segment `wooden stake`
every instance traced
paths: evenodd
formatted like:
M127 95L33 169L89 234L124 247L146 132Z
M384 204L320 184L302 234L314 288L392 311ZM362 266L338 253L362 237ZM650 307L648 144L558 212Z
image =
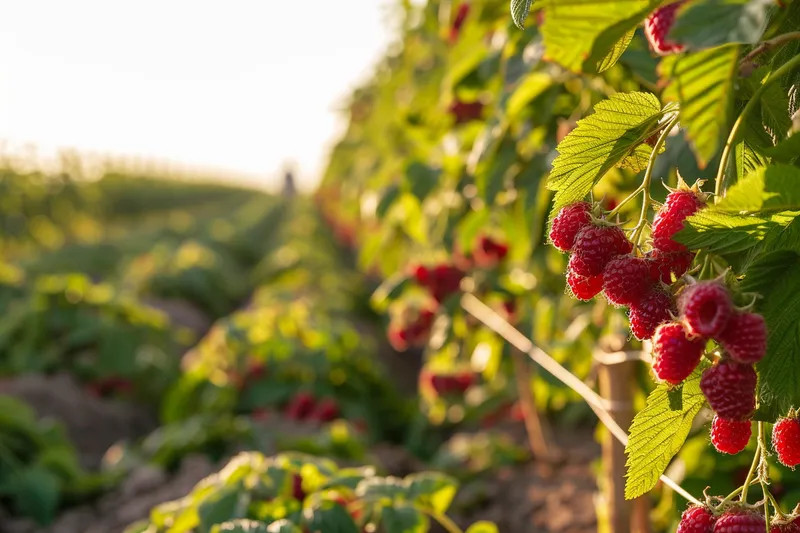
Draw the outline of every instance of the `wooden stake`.
M517 389L520 403L530 447L535 457L540 458L546 458L552 456L549 444L551 432L546 420L541 417L536 407L531 387L532 374L528 362L527 356L512 346L511 350Z

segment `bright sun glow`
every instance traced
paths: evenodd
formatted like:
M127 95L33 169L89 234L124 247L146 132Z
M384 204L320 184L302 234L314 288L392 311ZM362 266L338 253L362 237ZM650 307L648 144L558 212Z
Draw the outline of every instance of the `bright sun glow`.
M102 0L28 0L5 3L0 24L0 138L16 143L31 142L48 151L59 147L161 158L196 165L225 168L266 187L275 183L285 162L295 162L304 186L314 184L323 166L327 148L340 127L336 109L342 97L367 74L388 43L390 15L383 0L231 0L141 0L121 2Z

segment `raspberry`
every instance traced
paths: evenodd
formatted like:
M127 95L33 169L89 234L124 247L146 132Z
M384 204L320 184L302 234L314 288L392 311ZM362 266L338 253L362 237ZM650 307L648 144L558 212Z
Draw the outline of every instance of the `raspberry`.
M657 327L662 323L672 320L672 315L677 314L677 309L674 301L672 295L658 288L653 288L644 295L638 303L631 305L629 313L629 319L632 332L637 339L641 340L650 339L654 334Z
M683 324L675 322L660 325L657 329L653 338L653 349L655 360L653 366L654 373L661 380L677 386L692 373L699 363L705 346L705 341L689 338Z
M333 420L339 416L339 408L337 402L331 398L324 398L319 404L312 414L311 417L321 422L327 422Z
M431 294L437 302L441 302L451 295L459 291L461 281L464 276L464 272L456 266L446 264L442 264L436 266L429 274L429 278L427 286Z
M649 275L650 265L646 259L628 255L613 258L606 266L603 273L604 282L603 287L605 295L611 304L620 305L629 305L639 301L647 292L652 287L653 283Z
M773 446L780 462L784 465L793 468L800 463L800 420L795 417L778 419L773 428L772 439Z
M509 247L506 243L498 242L486 236L481 236L473 255L476 265L484 268L493 267L502 261L508 255Z
M591 224L583 228L578 234L576 238L573 255L570 260L570 267L578 274L582 276L596 276L602 274L607 264L616 256L628 254L632 251L632 245L620 228L613 226L603 226Z
M676 533L712 533L715 517L709 509L703 506L692 506L683 512Z
M295 499L302 502L306 498L306 493L302 487L302 483L303 479L299 474L293 474L292 481L292 494Z
M757 381L757 374L752 366L741 364L728 360L723 361L706 370L701 377L701 389L713 410L722 418L738 421L750 419L755 409L755 396Z
M310 415L314 408L315 402L313 395L306 392L301 392L294 397L286 409L287 418L300 420L304 419Z
M570 269L567 273L567 283L574 297L580 300L586 301L590 300L602 291L604 280L602 275L586 277L580 276Z
M450 114L454 116L456 124L460 125L471 121L478 120L482 117L484 105L481 101L466 102L456 99L450 106L448 110Z
M684 0L657 9L651 13L645 21L645 34L650 45L653 51L660 55L667 55L681 52L684 48L683 46L668 40L667 37L674 22L677 9L686 1Z
M726 512L716 520L713 531L713 533L763 533L766 528L765 520L763 515L757 512L743 509L733 509Z
M754 364L761 360L766 353L767 343L767 333L765 321L761 315L754 313L737 313L732 315L723 330L716 338L731 357L738 362L748 364Z
M564 252L571 251L575 243L577 234L586 226L590 224L591 220L591 204L584 202L578 202L562 208L556 217L554 218L549 236L551 241L556 248Z
M691 335L707 338L714 338L724 330L733 312L733 303L726 287L720 283L712 282L703 282L687 287L681 294L678 303L679 310Z
M418 284L422 286L427 286L429 281L431 272L425 265L419 265L411 268L412 273Z
M773 522L770 529L770 533L800 533L800 524L797 523L797 520L793 520L789 522Z
M648 253L648 258L650 259L651 275L655 281L660 281L666 284L673 284L673 274L676 280L680 278L688 271L694 258L694 253L688 251L680 252L665 252L655 249Z
M715 415L712 423L710 435L713 446L719 452L733 455L739 453L744 450L750 439L752 431L750 420L742 421L738 421L728 420Z
M688 250L684 245L672 240L672 237L682 229L685 219L696 212L704 204L704 200L692 190L677 190L668 195L664 204L655 217L651 234L654 248L662 252L676 253Z

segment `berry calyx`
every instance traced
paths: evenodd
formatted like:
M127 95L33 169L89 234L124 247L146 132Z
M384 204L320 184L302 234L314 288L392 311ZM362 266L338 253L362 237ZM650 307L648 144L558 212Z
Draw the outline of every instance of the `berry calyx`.
M556 248L564 252L571 251L575 243L577 235L583 228L591 223L591 212L592 206L587 202L578 202L562 208L558 215L554 218L549 236L550 240Z
M673 253L686 251L687 247L671 238L683 228L685 219L699 210L705 203L705 196L695 188L690 189L682 182L678 189L668 194L665 202L655 217L652 230L653 247L661 252Z
M738 362L748 364L755 364L765 356L767 347L767 331L764 319L760 314L746 312L742 313L736 312L731 315L725 327L716 338L732 359Z
M603 288L605 296L614 305L628 305L638 302L654 284L649 276L650 266L646 259L624 254L613 259L606 265L603 274Z
M570 269L567 273L567 283L572 293L575 298L584 301L589 301L602 291L604 283L603 275L586 277L580 276Z
M779 461L785 466L793 468L800 464L800 420L796 417L786 417L778 420L773 427L772 438L772 443Z
M583 276L596 276L602 274L608 263L617 256L628 254L632 251L632 245L621 229L615 226L606 226L591 224L582 229L577 235L570 264L571 269L577 274Z
M755 396L757 381L757 374L752 366L740 364L730 360L723 360L705 371L701 378L700 387L712 409L722 418L738 421L748 420L755 410Z
M713 513L706 506L691 506L682 513L680 522L677 529L676 533L712 533L715 521Z
M684 0L656 9L650 14L645 21L645 34L652 50L659 55L667 55L682 52L684 47L668 39L668 34L674 23L677 9L686 1Z
M658 379L674 385L679 384L691 374L700 362L706 341L688 336L683 324L675 322L660 325L657 329L653 338L653 352L655 359L653 366L653 370Z
M677 309L672 295L664 291L657 287L653 287L639 301L631 305L629 313L629 319L632 333L637 339L644 340L652 338L658 326L663 323L671 321L673 315L677 314Z
M737 454L744 450L750 439L752 432L751 422L747 420L742 421L728 420L715 415L711 427L710 436L713 446L718 452L732 455Z
M761 513L740 508L736 508L728 511L723 514L716 520L713 531L715 533L760 533L766 530L766 526L764 517Z
M681 293L678 303L679 310L690 334L704 338L713 338L720 334L725 328L733 312L733 304L730 294L725 286L716 282L701 282L688 287Z

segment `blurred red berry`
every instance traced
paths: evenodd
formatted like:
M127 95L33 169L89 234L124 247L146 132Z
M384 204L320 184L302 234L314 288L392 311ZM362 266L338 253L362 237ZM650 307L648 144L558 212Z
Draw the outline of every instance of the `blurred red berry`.
M339 415L339 409L338 404L333 398L325 398L318 404L311 417L321 422L327 422L336 419Z
M315 405L315 399L309 392L301 392L294 396L294 397L286 408L286 416L291 419L302 420L308 417L314 409Z
M482 268L490 268L495 266L499 263L504 260L508 253L509 249L508 244L496 241L486 236L481 236L473 253L474 260L476 265Z
M683 51L684 47L668 39L668 34L674 23L677 9L687 0L683 0L659 8L655 10L649 15L645 21L645 34L652 50L659 55L666 55L678 53Z

